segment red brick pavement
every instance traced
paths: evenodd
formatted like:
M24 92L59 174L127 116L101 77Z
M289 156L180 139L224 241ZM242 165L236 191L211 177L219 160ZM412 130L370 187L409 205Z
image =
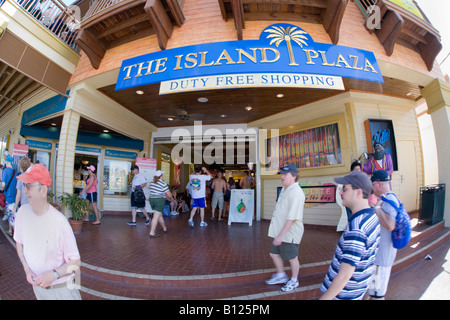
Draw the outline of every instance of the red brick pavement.
M186 215L178 217L165 218L170 232L156 239L148 239L147 235L149 230L140 219L136 227L126 226L129 216L105 216L100 227L85 223L83 233L76 236L83 262L93 265L128 272L163 275L186 275L227 273L274 267L267 253L271 243L267 236L268 221L257 222L251 227L241 224L233 224L230 228L225 223L211 222L205 229L198 226L193 229L187 228ZM410 300L420 299L429 287L436 291L436 286L432 280L447 281L450 267L445 263L448 258L449 240L431 254L433 260L422 260L399 272L392 276L387 298L397 300L401 299ZM26 282L24 273L14 248L8 243L5 235L0 230L0 300L33 300L34 296L30 285ZM340 233L329 229L319 230L307 228L300 249L299 255L301 264L331 260ZM140 297L150 299L178 298L177 296L152 295ZM304 277L304 281L320 282L316 276ZM191 298L202 299L201 290L195 290L196 295ZM181 289L179 297L186 298ZM444 291L441 295L449 299ZM240 295L235 291L232 296ZM231 294L234 288L228 288ZM243 290L236 286L235 290Z

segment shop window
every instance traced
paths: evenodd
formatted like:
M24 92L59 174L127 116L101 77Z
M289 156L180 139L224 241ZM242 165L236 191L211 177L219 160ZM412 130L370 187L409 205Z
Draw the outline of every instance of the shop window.
M0 154L3 155L3 153L7 148L7 144L8 136L5 136L1 138L0 143ZM4 162L3 157L2 155L2 159L1 163L3 164Z
M39 151L30 149L28 152L31 158L32 163L38 163L43 164L49 171L50 169L50 153L46 151Z
M290 133L267 139L267 155L271 161L267 164L268 170L276 170L288 163L293 163L299 168L323 167L342 164L341 150L337 123Z
M128 186L131 185L131 181L132 177L131 172L131 168L133 164L131 161L105 159L104 162L103 187L103 193L106 195L127 195L128 190Z

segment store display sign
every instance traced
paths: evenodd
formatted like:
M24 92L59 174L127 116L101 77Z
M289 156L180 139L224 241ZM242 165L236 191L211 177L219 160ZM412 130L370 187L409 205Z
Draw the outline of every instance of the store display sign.
M156 83L162 83L162 93L170 93L171 89L204 90L208 88L231 88L236 86L249 87L261 85L268 86L298 86L319 87L330 86L331 81L339 82L335 77L351 78L383 83L383 78L373 52L354 48L324 43L315 42L309 34L299 27L291 24L277 23L266 28L261 32L259 40L244 40L201 44L160 51L124 60L121 66L115 90L119 90Z
M308 185L299 183L305 195L305 203L319 204L336 203L336 185L332 184L314 185ZM282 190L282 187L277 187L277 201L280 194Z
M254 214L254 189L232 189L230 197L230 208L229 212L228 225L231 225L232 222L247 223L252 227L252 223Z
M52 143L48 142L44 142L40 141L26 139L25 144L29 146L31 148L37 148L41 149L50 150L52 149Z
M24 144L17 144L17 143L13 145L13 156L18 156L22 157L27 155L29 147L28 145Z

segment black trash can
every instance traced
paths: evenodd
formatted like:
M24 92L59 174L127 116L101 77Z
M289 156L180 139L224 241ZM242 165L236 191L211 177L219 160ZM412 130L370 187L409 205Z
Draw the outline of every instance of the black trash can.
M420 188L421 200L421 204L419 216L419 219L431 225L435 224L443 220L445 203L445 194L446 184L436 184L425 186Z

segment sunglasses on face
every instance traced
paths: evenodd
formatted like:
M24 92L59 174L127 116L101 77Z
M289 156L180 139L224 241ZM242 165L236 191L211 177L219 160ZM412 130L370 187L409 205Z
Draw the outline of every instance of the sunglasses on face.
M353 190L357 190L356 189L352 187L354 186L349 187L347 186L343 186L342 189L343 192L347 192L346 191L351 189Z

